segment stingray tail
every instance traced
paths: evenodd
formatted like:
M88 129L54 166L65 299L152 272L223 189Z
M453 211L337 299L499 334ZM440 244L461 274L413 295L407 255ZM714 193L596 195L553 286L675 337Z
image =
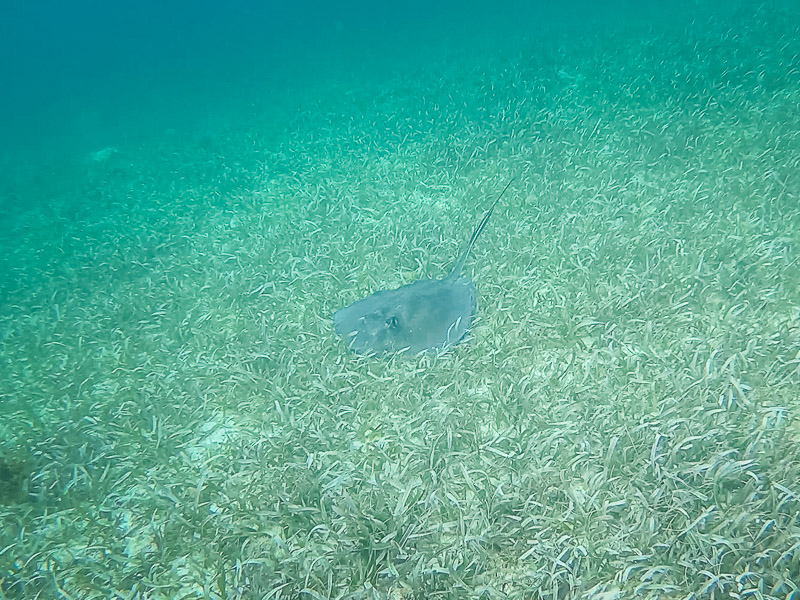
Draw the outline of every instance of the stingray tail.
M459 275L467 258L475 243L485 227L496 205L503 196L515 178L512 177L494 201L485 215L473 233L464 250L455 264L453 268L446 278L448 280L455 280Z

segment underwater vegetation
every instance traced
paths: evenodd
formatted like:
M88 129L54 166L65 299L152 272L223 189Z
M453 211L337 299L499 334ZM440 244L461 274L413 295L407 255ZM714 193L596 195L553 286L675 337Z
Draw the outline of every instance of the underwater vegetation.
M800 583L800 116L800 21L759 9L747 21L701 20L681 31L605 33L570 43L512 40L490 52L432 57L414 72L391 71L378 80L337 78L297 99L276 96L268 114L220 123L193 138L165 133L139 149L120 143L45 183L16 172L5 185L23 198L48 198L15 215L0 243L0 598L420 599L798 598ZM484 214L483 190L498 188L516 176L463 270L475 284L479 309L461 343L442 354L376 359L348 353L329 316L355 298L446 273L473 224L464 216Z

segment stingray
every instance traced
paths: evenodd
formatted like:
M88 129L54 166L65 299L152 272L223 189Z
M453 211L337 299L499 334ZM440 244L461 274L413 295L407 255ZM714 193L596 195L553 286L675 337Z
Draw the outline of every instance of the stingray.
M336 333L346 341L350 350L360 355L379 356L394 353L416 354L429 351L443 352L463 338L470 324L475 306L475 295L473 282L469 278L460 276L464 264L477 239L484 229L495 207L514 179L511 179L494 201L476 228L449 274L444 279L422 279L395 289L378 291L335 312L333 318Z

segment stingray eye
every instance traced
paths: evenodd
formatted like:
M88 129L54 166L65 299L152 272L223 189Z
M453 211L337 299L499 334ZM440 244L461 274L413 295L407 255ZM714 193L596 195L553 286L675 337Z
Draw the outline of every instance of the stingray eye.
M391 316L386 319L386 324L388 328L394 329L398 327L399 326L399 322L396 316Z

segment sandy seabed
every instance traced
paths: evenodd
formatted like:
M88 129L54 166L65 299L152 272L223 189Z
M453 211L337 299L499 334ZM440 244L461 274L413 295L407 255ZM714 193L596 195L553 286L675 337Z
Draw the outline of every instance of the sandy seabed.
M167 132L147 146L100 148L56 183L23 178L9 184L21 198L42 198L4 216L0 339L0 598L451 598L456 599L799 598L800 578L800 23L757 11L737 28L712 19L672 33L603 33L565 47L556 40L521 42L388 75L379 83L355 77L321 84L294 103L259 115L250 128L222 127L191 138ZM371 361L350 355L332 331L331 312L373 291L445 273L491 197L511 177L516 177L465 267L479 295L475 322L465 341L445 355Z

